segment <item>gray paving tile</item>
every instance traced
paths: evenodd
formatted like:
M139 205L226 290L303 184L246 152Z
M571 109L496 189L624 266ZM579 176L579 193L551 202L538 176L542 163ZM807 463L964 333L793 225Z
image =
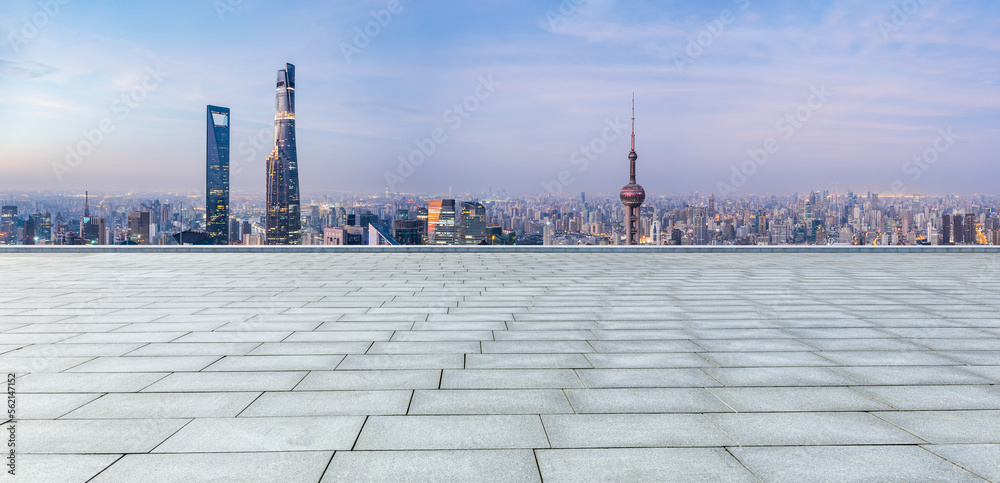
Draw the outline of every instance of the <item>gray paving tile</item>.
M187 356L210 355L216 356L231 355L242 355L247 353L259 345L259 343L249 342L251 343L154 343L148 344L129 353L128 356Z
M154 453L218 453L276 451L327 451L351 449L365 420L365 416L328 416L322 417L213 418L195 419L155 449Z
M479 415L473 416L370 416L357 441L356 450L482 449L548 448L548 443L539 416L519 415Z
M18 379L20 386L17 390L22 393L94 393L117 392L136 392L167 376L167 373L36 373L23 376Z
M877 416L931 443L938 444L974 444L1000 443L1000 411L984 410L980 411L915 411L881 412Z
M742 446L840 445L919 444L923 441L906 432L867 413L832 412L805 412L801 413L762 413L708 414L709 418Z
M713 388L709 391L738 412L790 412L813 411L868 411L889 410L893 408L849 388L843 387L727 387L725 388Z
M567 389L566 393L574 409L579 413L686 413L731 412L731 409L705 389L695 388L637 388L633 389Z
M306 376L307 372L289 372L207 372L173 373L145 388L142 392L253 392L290 390Z
M441 381L441 389L535 389L558 388L580 388L584 387L580 379L572 369L444 369Z
M948 385L946 386L867 386L855 388L859 391L900 410L963 410L986 409L1000 409L1000 389L996 386L972 385Z
M271 371L300 371L323 370L334 370L345 357L341 355L260 355L258 356L226 356L203 370L208 371L239 372Z
M933 453L981 477L991 481L1000 481L1000 445L986 445L964 444L962 445L925 445L924 448Z
M594 352L594 348L586 341L559 340L545 341L519 341L510 340L506 341L486 341L482 342L482 353L515 354L540 353L544 354L567 353L587 353Z
M487 414L537 414L572 413L573 409L562 390L552 389L512 390L448 390L417 390L413 395L408 414L440 415Z
M326 355L349 354L364 354L371 346L371 342L280 342L278 343L263 343L247 353L247 355Z
M581 483L586 482L633 481L682 482L701 481L753 482L760 481L724 449L694 448L631 448L627 449L568 449L536 450L538 465L544 482L558 483L562 482Z
M843 386L854 384L855 381L827 367L757 367L735 368L726 367L724 368L702 368L704 372L727 386L763 386L786 387L813 386Z
M94 359L91 357L48 357L44 356L30 357L14 357L13 356L0 356L0 370L9 373L45 373L60 372L70 368L84 364Z
M304 391L264 393L240 414L240 417L301 416L382 415L406 414L411 397L411 390L380 391Z
M730 448L731 453L759 477L766 481L783 482L879 481L935 481L980 482L984 480L916 446L814 446L810 447L752 447ZM809 464L788 464L793 461L805 462Z
M721 386L719 382L698 369L690 368L682 368L680 369L577 369L576 372L585 385L590 388L644 388L699 387Z
M468 354L465 358L465 367L472 369L531 369L554 368L558 369L569 368L589 368L593 367L584 355L580 354Z
M799 339L799 341L822 351L906 351L923 350L925 347L906 341L893 338L846 339L824 338L812 338L810 339Z
M382 354L374 354L360 355L352 354L347 356L337 368L339 370L370 370L411 369L454 369L463 367L465 356L461 354L424 354L414 355L394 354L390 355Z
M326 482L343 481L363 481L391 483L405 481L410 482L461 483L479 481L486 481L502 483L541 483L534 455L531 450L480 450L464 451L450 450L446 451L368 451L338 452L334 457L322 481Z
M988 378L994 381L1000 381L1000 365L996 366L983 366L961 367L960 369Z
M954 361L928 352L906 351L825 351L821 355L843 366L920 366L943 365L959 365Z
M574 415L542 415L542 420L553 448L603 448L626 447L704 447L733 445L734 441L702 415L698 414L576 414Z
M144 345L138 343L124 344L57 344L39 344L27 346L6 354L5 357L86 357L109 356L121 356ZM22 346L16 345L7 347L17 348Z
M134 454L126 455L97 477L93 482L146 481L225 482L237 483L251 481L319 481L333 452L297 452L241 453L148 454Z
M136 357L124 356L122 357L100 357L71 368L66 372L93 373L162 372L189 371L198 371L218 360L221 356L174 356L152 357Z
M996 383L988 378L971 373L970 368L943 366L893 366L879 367L839 367L834 370L863 384L872 385L914 385L979 384L991 384Z
M1000 360L1000 351L937 351L936 354L951 361L957 361L962 364L966 364L974 366L996 366ZM953 365L959 365L954 362L949 363Z
M367 352L369 354L454 354L477 353L481 352L480 342L476 341L455 341L433 342L393 342L375 342Z
M15 481L42 482L83 483L88 481L122 456L115 454L93 455L71 454L62 455L58 454L45 455L26 454L18 454Z
M419 331L399 330L392 336L391 341L401 342L436 341L489 341L494 339L492 330L447 330L425 331Z
M312 371L294 389L299 390L379 390L402 389L433 389L438 387L441 377L441 370L339 370L335 371Z
M771 352L814 351L815 348L793 339L700 339L692 341L705 350L713 352Z
M18 446L20 454L82 454L137 453L148 452L190 421L182 419L145 419L138 422L134 420L24 420L18 422Z
M214 417L234 417L258 397L261 393L241 392L214 392L212 393L164 393L108 394L65 415L62 419L168 419Z
M57 394L35 393L25 393L21 392L16 394L17 419L56 419L98 398L102 394L70 393Z
M699 354L717 367L793 367L816 366L833 366L837 364L811 352L709 352Z
M587 358L595 368L681 368L709 367L713 365L697 354L691 353L598 353L596 354L586 354Z

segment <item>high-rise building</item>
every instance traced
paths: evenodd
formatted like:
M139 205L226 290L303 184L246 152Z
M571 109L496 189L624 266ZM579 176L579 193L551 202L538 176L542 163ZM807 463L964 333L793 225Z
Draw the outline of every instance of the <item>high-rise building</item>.
M214 245L228 245L230 238L229 230L230 198L230 108L208 105L207 110L207 141L206 164L206 227Z
M150 212L142 212L134 211L128 213L127 238L132 241L141 245L149 245L150 216Z
M22 245L35 245L36 237L35 224L34 219L29 217L25 220L24 225L22 239Z
M278 71L276 101L274 147L267 160L267 180L265 230L267 244L272 245L300 244L301 235L300 197L295 132L295 67L291 64L286 64L286 69Z
M89 192L85 192L85 202L84 215L80 218L79 242L88 245L104 245L108 244L107 235L107 228L105 218L91 216L89 200Z
M400 245L423 245L424 222L419 220L395 220L393 224L393 236L396 242Z
M486 208L481 203L475 202L462 202L462 210L459 231L461 239L456 242L460 244L475 245L484 243L486 239Z
M963 227L963 237L966 244L977 244L977 222L974 214L969 213L965 215Z
M640 208L645 199L645 194L644 190L640 185L636 183L636 165L637 155L635 151L634 110L634 96L633 98L633 110L631 144L631 151L628 157L630 164L630 180L628 184L623 187L620 193L620 198L622 202L626 207L625 226L625 244L630 245L638 245L640 238L640 226L639 222L640 212Z
M942 216L941 235L941 245L947 245L952 244L951 233L951 222L952 218L951 215L946 214Z
M952 223L953 231L953 235L952 237L955 244L967 243L964 238L963 215L959 214L955 214L953 218L953 225Z
M17 241L17 231L18 211L17 206L3 206L0 210L0 244L14 245Z
M456 218L455 200L451 199L429 200L427 219L427 243L430 245L452 245L456 244L457 231L458 225Z

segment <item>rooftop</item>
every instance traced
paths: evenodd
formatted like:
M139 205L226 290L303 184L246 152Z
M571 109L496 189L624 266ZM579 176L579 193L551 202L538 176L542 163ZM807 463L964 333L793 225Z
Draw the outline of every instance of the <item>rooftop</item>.
M706 251L541 250L391 251L152 253L120 247L118 253L40 250L0 254L0 369L16 374L17 472L23 481L509 481L513 482L650 481L1000 481L1000 259L995 251L908 250L895 253L793 250L735 254Z

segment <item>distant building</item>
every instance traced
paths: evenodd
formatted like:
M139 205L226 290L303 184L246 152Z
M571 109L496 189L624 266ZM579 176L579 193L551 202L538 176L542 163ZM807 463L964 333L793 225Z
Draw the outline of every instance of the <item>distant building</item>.
M79 238L70 242L73 244L98 245L108 245L106 220L102 217L92 217L89 202L89 192L85 192L85 202L84 215L80 218L79 234Z
M22 245L35 245L35 239L36 235L34 219L30 218L25 219L22 238Z
M0 210L0 244L14 245L17 241L18 221L18 210L17 206L3 206Z
M396 220L393 224L393 237L399 245L422 245L424 241L423 234L425 230L424 226L424 222L417 220Z
M486 239L486 208L481 203L475 202L463 202L459 230L460 239L455 241L460 244L475 245L484 243Z
M456 245L457 231L459 224L456 217L456 207L455 200L451 199L429 200L427 219L427 244L432 245Z
M948 245L952 244L951 233L951 224L952 216L947 214L942 216L941 233L941 245Z
M228 245L230 238L230 163L230 109L208 105L207 110L207 142L206 165L206 227L214 245Z
M127 235L127 239L135 242L141 245L148 245L150 242L150 212L144 212L134 211L128 213Z
M344 245L367 245L365 229L362 227L349 226L337 228L324 228L323 245L341 246Z
M966 244L977 244L977 223L975 215L967 212L964 219L963 230L964 234L963 237Z

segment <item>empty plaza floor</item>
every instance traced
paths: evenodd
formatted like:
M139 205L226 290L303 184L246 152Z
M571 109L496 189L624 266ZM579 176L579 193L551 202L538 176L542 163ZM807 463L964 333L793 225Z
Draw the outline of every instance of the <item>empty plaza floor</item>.
M460 253L0 253L0 369L15 376L16 481L420 481L443 482L730 481L1000 481L1000 256L995 253L619 253L481 252Z

